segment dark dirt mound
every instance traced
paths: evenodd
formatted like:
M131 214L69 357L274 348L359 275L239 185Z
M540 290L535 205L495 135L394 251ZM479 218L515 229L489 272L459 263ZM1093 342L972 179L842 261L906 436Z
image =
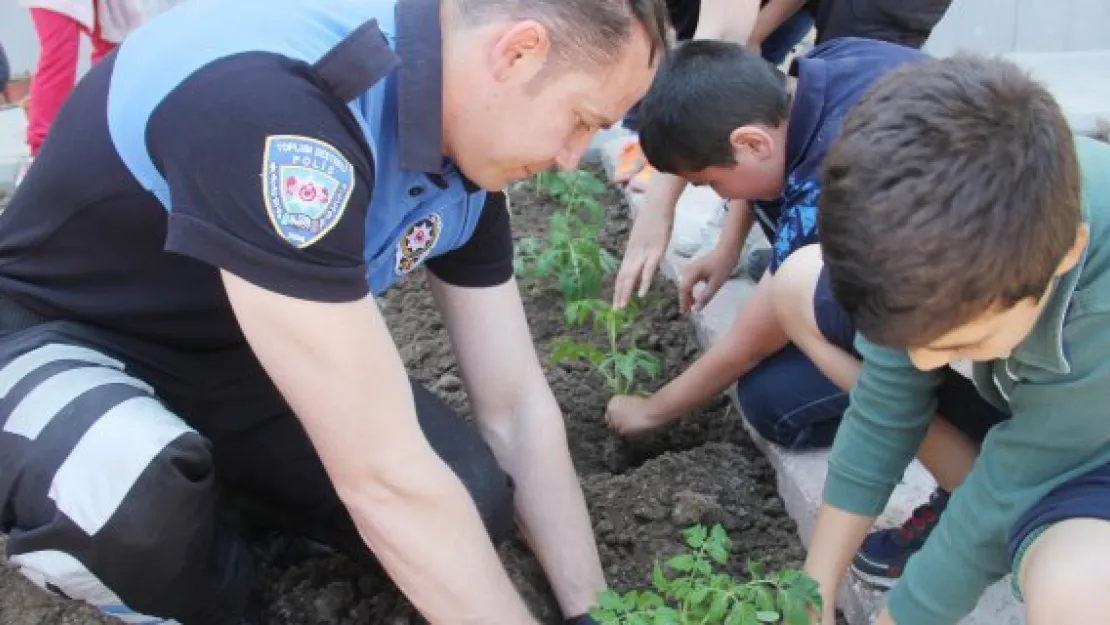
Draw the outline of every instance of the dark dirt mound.
M804 553L776 492L773 469L751 442L724 398L712 403L687 420L656 434L630 441L614 437L604 425L604 410L610 396L601 379L582 365L548 365L549 342L560 335L584 339L591 331L566 327L561 295L549 281L526 280L520 283L530 324L548 379L565 414L572 455L584 486L608 580L619 589L645 584L654 559L666 557L681 548L680 530L695 523L721 523L732 536L738 572L748 558L763 560L775 568L800 565ZM404 625L423 622L382 573L339 556L309 559L291 565L282 561L261 561L258 589L263 600L267 622L280 625L365 624ZM465 416L470 410L445 332L423 279L416 277L391 290L380 303L409 371ZM662 374L652 388L675 376L697 356L698 348L690 323L679 314L674 287L660 278L642 313L640 346L662 358ZM502 559L521 592L543 622L555 624L563 621L537 562L518 540L501 547ZM511 192L513 226L516 236L544 236L552 204L526 183ZM601 238L615 255L622 251L630 225L620 193L613 191L605 198L610 214ZM5 625L95 623L84 613L58 603L57 616L7 616L3 608L17 601L6 597L0 600ZM38 591L18 582L10 569L0 571L0 581L11 581L17 595L37 597Z
M805 557L794 528L773 486L774 474L771 465L751 447L720 443L708 443L698 448L678 453L666 453L623 475L593 475L583 481L608 581L616 588L625 589L649 586L652 563L683 551L682 530L695 524L721 524L729 533L734 543L733 573L743 574L747 559L765 562L772 569L800 566Z

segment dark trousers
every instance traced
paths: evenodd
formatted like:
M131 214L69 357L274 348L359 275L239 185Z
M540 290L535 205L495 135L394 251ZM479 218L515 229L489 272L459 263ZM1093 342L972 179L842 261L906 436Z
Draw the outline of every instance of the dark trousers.
M827 447L832 444L843 415L849 404L849 395L826 378L801 350L791 344L760 364L737 382L737 394L744 417L761 436L788 449L810 449ZM980 395L972 382L950 368L946 368L944 381L937 391L938 413L975 442L981 442L990 428L1007 418ZM861 359L853 344L857 333L854 324L832 295L827 268L822 270L814 294L814 312L817 325L825 340L856 358Z
M136 613L173 619L186 625L227 623L247 608L253 572L250 553L238 529L243 518L222 504L232 500L280 530L298 533L358 558L370 557L301 426L249 352L242 348L216 354L184 354L68 322L53 322L6 334L0 341L0 528L9 534L8 556L32 581L62 596L88 601L108 613ZM471 495L494 541L506 538L513 528L513 486L475 430L426 389L412 384L419 421L433 449L454 470ZM389 419L394 415L375 415L368 405L367 418ZM0 322L13 320L10 311L0 311Z
M820 0L815 20L818 44L841 37L856 37L889 42L915 48L922 47L951 4L951 0Z

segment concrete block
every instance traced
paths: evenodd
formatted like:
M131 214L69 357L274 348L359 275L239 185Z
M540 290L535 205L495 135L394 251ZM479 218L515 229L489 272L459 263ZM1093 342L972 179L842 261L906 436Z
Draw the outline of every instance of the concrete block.
M791 452L764 439L748 426L749 433L776 469L778 490L784 501L787 512L796 522L801 540L808 547L813 533L827 470L828 451ZM745 277L728 281L703 310L691 315L699 341L703 348L708 348L729 330L738 312L754 292L755 285ZM926 500L936 486L935 481L918 462L914 461L908 468L877 523L878 528L896 526L909 516L913 509ZM976 610L962 621L960 625L1021 625L1025 622L1023 611L1010 592L1010 581L1007 577L991 587L982 597ZM864 625L872 622L884 605L884 593L868 586L849 576L839 591L838 605L851 625ZM675 236L694 236L712 216L720 202L720 197L703 189L689 188L682 197L676 213ZM674 252L674 241L661 266L661 274L676 281L691 260ZM602 153L607 172L611 174L613 158L628 139L604 147ZM641 205L642 197L625 191L634 215ZM752 233L757 245L768 245L757 229ZM957 370L967 376L970 372L967 363L959 363ZM729 391L735 409L740 412L734 388Z
M1097 50L1066 52L1013 52L1002 55L1025 69L1035 78L1043 83L1060 105L1075 132L1087 135L1096 135L1099 130L1099 120L1110 116L1110 50Z

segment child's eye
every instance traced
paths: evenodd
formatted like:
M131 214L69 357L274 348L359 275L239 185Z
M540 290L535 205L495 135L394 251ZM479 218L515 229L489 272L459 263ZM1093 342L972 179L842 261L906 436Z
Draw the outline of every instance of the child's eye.
M576 125L577 129L582 130L587 132L591 131L591 125L584 120L580 115L576 115Z

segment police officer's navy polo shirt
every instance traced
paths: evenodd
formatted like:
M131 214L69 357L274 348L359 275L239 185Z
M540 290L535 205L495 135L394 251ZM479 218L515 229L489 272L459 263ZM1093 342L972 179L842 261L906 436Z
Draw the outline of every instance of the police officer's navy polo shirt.
M290 297L325 302L352 301L382 290L423 264L446 283L485 287L507 282L512 274L512 244L503 196L478 190L443 155L440 9L436 0L237 0L189 0L160 16L133 34L82 80L58 117L37 161L0 220L0 294L45 318L73 320L182 350L201 351L245 345L218 273L222 268L262 287Z
M923 60L929 57L917 50L885 42L853 38L841 38L824 43L796 60L792 70L798 78L787 125L786 155L787 177L782 196L777 200L751 202L762 229L774 247L769 269L773 273L796 249L818 242L817 220L821 167L827 151L839 131L841 122L872 84L885 74L903 64Z

